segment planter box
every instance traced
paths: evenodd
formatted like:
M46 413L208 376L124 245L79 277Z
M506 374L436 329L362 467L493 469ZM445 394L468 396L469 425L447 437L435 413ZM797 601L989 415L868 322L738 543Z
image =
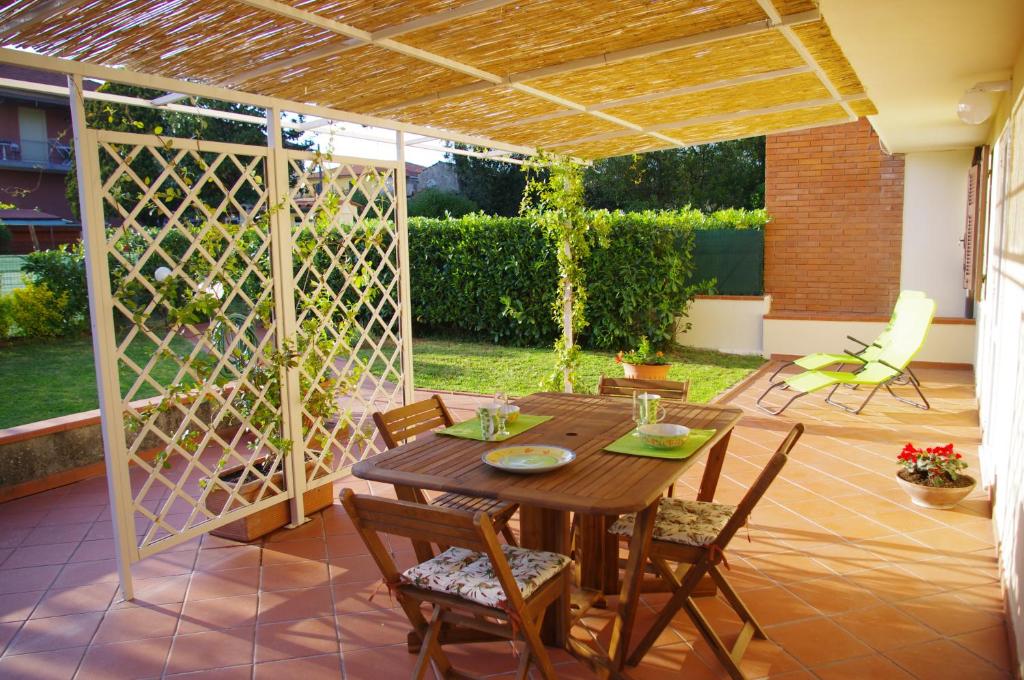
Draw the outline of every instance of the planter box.
M231 522L211 531L213 535L238 541L249 542L287 525L290 520L289 499L283 499L278 503L235 521ZM327 483L316 488L308 490L303 495L306 514L310 514L323 509L333 503L333 484ZM206 508L214 513L219 513L227 502L229 495L225 490L217 488L206 497ZM255 500L262 485L262 479L243 484L239 492L240 496L251 502ZM271 483L279 487L283 487L283 472L277 472L271 478ZM243 470L244 466L239 465L222 471L220 477L225 477ZM308 481L315 465L315 461L307 461L306 466L306 476Z
M624 374L626 378L642 379L649 380L666 380L671 364L637 364L623 363Z
M961 475L961 478L970 479L971 485L962 487L932 487L907 481L897 474L897 480L899 484L908 494L915 505L930 509L949 509L954 507L971 493L977 484L975 479L967 475Z

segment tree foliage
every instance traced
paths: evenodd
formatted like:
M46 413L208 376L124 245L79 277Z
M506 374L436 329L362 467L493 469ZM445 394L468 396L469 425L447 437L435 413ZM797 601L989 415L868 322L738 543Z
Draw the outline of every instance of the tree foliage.
M440 218L450 215L452 217L461 217L479 210L477 204L470 199L458 193L448 192L435 188L428 188L413 195L408 204L407 211L409 216Z
M763 207L764 197L765 137L756 137L692 147L610 158L595 162L585 175L586 199L589 207L619 210L677 209L690 205L706 212L733 207L753 209Z
M474 202L486 214L510 217L518 214L526 183L526 179L519 165L487 159L452 154L461 193ZM469 148L458 144L457 148Z

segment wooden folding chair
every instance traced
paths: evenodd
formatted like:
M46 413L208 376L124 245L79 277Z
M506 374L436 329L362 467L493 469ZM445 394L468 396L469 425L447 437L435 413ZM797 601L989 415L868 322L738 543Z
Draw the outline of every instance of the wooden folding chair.
M546 680L555 680L556 674L539 634L547 608L559 599L568 606L571 579L570 559L564 555L499 544L489 516L483 512L470 513L404 501L354 494L350 488L342 490L343 505L381 571L390 592L394 594L422 642L412 677L416 680L424 678L431 664L439 677L469 677L453 669L441 646L442 639L457 631L476 631L488 639L522 640L525 644L518 665L516 680L525 679L532 662ZM389 552L382 542L379 533L426 540L452 546L440 555L399 573ZM429 625L424 617L421 603L431 604L432 612Z
M453 425L453 418L439 395L432 395L430 398L386 412L374 412L373 419L387 447L391 449L422 433ZM429 501L431 505L470 512L486 512L509 544L517 545L516 539L508 523L518 508L517 504L491 499L486 499L451 493L445 493ZM427 497L418 489L415 498L405 499L428 503ZM419 559L425 559L427 555L418 553Z
M645 392L659 395L663 398L681 401L686 401L689 389L689 381L654 380L627 378L609 378L602 375L599 382L598 391L600 395L631 397L634 392Z
M648 558L658 572L673 585L672 596L662 609L653 625L627 659L628 665L638 665L680 608L685 609L733 680L744 680L739 664L751 638L766 639L766 634L717 566L725 561L724 551L737 531L745 525L752 510L785 465L789 453L804 431L803 424L797 424L792 429L737 506L665 498L661 499ZM727 647L695 604L692 595L705 574L709 574L721 590L725 598L744 623L733 648ZM611 532L623 536L632 536L634 516L625 514L610 528ZM679 563L674 570L668 561Z

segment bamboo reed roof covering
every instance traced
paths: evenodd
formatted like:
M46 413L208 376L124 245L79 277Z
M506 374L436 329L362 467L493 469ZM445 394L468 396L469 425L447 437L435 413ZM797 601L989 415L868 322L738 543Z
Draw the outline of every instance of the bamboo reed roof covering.
M51 56L224 87L252 94L373 116L492 141L496 145L551 149L585 158L597 158L840 122L876 112L813 0L219 0L8 0L0 11L0 43Z

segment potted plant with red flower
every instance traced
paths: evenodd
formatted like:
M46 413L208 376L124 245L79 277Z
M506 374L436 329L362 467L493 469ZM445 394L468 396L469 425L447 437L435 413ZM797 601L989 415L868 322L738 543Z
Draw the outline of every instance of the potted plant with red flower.
M929 447L923 450L917 448L911 443L907 443L896 459L902 468L897 474L897 481L908 493L916 505L932 509L947 509L953 507L971 493L976 485L976 479L962 473L968 466L962 455L954 450L952 443L942 446Z
M665 380L671 365L662 351L656 351L651 348L648 338L643 335L636 349L625 352L621 351L616 354L615 359L616 363L622 364L626 378L632 378L656 380Z

